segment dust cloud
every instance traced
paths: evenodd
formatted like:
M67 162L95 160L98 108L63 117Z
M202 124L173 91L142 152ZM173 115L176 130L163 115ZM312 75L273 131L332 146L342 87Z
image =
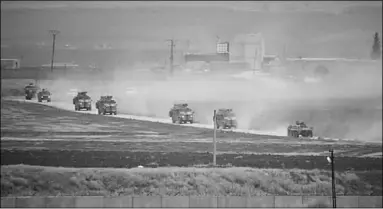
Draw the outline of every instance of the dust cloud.
M200 73L176 72L173 77L168 76L166 71L155 72L145 69L143 65L139 69L130 67L116 69L108 73L109 79L100 78L91 80L77 78L72 80L59 79L41 82L41 86L49 89L56 95L55 100L67 101L70 106L73 95L69 94L70 89L87 91L95 102L101 95L112 94L118 103L119 113L131 114L167 118L169 109L176 102L187 102L195 111L198 122L208 124L212 124L213 109L224 108L232 108L237 116L239 128L271 131L284 134L288 125L298 120L305 121L307 125L314 127L314 135L324 137L358 139L365 141L382 141L382 67L381 63L342 64L332 68L329 75L322 81L317 83L297 82L277 76L256 74L250 72L247 79L236 79L225 73Z

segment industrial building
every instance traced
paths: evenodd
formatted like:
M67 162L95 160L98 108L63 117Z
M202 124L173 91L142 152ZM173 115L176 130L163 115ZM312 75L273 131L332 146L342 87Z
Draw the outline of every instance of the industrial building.
M212 53L205 53L195 54L187 53L184 55L185 63L194 62L205 62L211 66L217 66L217 64L222 67L224 65L230 66L233 65L239 65L245 68L256 70L261 70L263 62L265 55L265 46L263 37L261 33L255 34L244 34L236 36L233 41L229 42L217 42L216 47L216 52Z
M1 59L1 67L2 71L4 69L19 69L20 67L20 59Z

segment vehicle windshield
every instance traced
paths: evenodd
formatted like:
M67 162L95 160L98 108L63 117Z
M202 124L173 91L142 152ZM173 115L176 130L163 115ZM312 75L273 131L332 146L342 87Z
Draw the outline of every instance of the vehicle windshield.
M26 86L25 89L29 90L33 89L37 89L37 87L35 86Z
M193 111L189 108L182 108L184 109L180 109L180 113L185 114L190 113L188 112L192 112Z
M86 95L79 95L78 98L81 99L90 99L90 97Z
M236 117L236 115L232 112L226 112L222 114L224 117L230 117L228 118Z
M104 102L111 104L116 104L116 101L114 100L107 100Z

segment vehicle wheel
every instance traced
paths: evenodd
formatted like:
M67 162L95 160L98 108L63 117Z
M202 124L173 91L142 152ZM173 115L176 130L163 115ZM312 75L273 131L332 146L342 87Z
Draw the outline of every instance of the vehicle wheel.
M102 112L104 116L106 113L105 111Z
M114 115L117 115L117 112L114 112Z
M193 124L195 122L192 120L191 119L190 124Z
M296 130L294 133L294 137L297 138L299 137L299 134Z
M47 102L51 102L50 98L48 101L47 99Z

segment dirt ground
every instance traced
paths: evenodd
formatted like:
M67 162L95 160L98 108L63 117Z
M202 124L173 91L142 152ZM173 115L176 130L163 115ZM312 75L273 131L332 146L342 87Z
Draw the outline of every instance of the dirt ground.
M190 166L210 163L212 158L212 149L211 142L212 130L155 123L144 121L138 121L94 115L80 114L38 104L2 100L2 118L1 147L2 165L17 164L25 164L51 166L84 167L135 167L142 164L146 166L152 164L162 166ZM381 153L381 144L365 143L315 141L302 139L290 139L286 137L276 137L237 133L229 133L219 132L217 138L219 139L218 148L219 154L217 158L219 164L225 165L230 163L235 166L245 166L263 168L273 168L328 169L328 164L324 155L328 154L328 149L331 147L337 150L337 170L382 170L381 158L362 158L365 154Z
M130 120L119 118L76 113L38 104L2 100L2 106L1 117L3 122L1 127L2 149L38 149L61 150L83 150L122 151L127 150L132 151L161 152L212 152L212 142L213 130L209 129L180 126L144 121ZM300 139L285 137L218 131L217 136L219 153L243 153L297 155L326 155L330 147L336 149L339 156L362 157L367 155L378 154L382 152L381 144L375 143L341 141L337 142L318 139Z

